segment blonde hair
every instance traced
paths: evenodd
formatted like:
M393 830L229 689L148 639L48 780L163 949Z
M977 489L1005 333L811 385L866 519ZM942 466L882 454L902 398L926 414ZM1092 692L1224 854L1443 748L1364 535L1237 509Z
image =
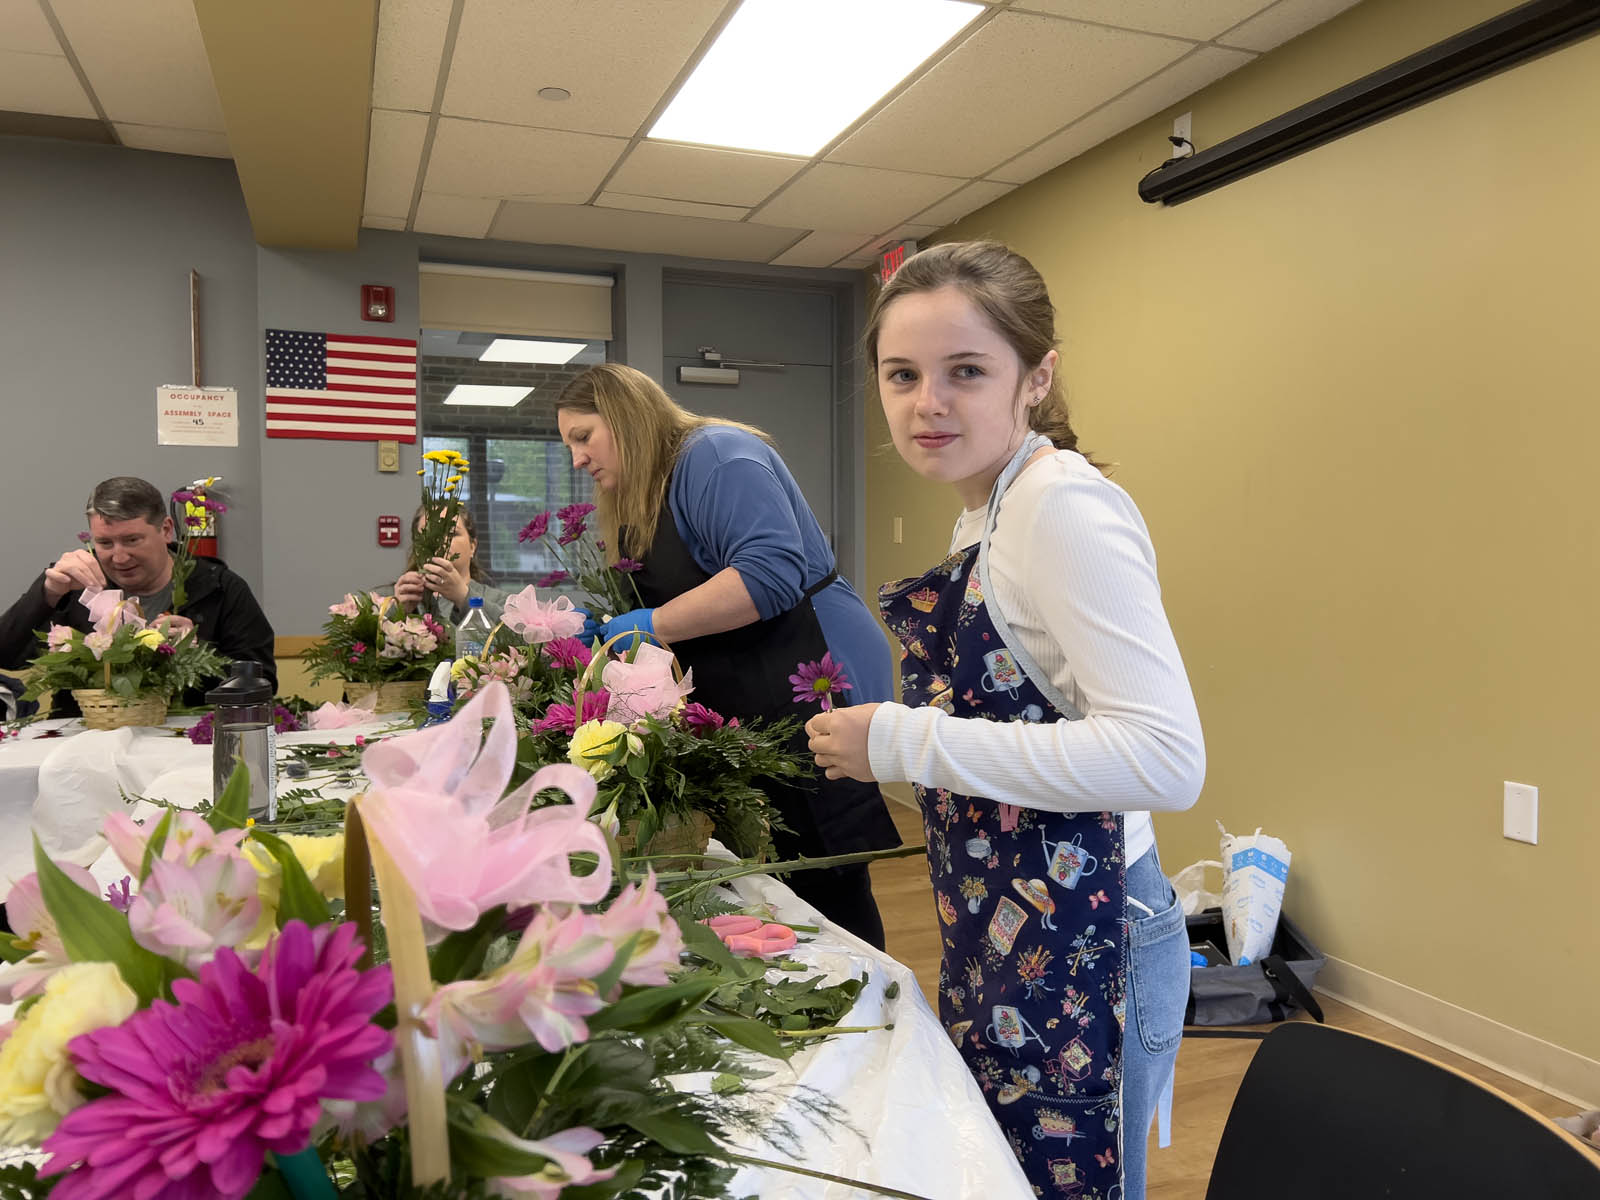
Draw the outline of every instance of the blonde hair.
M870 308L863 337L864 355L870 364L874 393L877 389L878 341L885 313L896 300L908 295L936 291L945 287L955 287L987 317L1017 355L1025 372L1034 369L1058 343L1055 330L1055 311L1043 278L1028 260L1001 243L990 241L944 243L923 249L908 259L877 294ZM1053 373L1049 389L1040 402L1026 409L1028 428L1047 437L1058 449L1078 450L1078 438L1071 425L1059 370ZM1106 466L1085 455L1095 467L1106 472Z
M567 384L555 402L556 410L599 416L609 428L618 458L616 487L596 494L595 502L608 559L614 563L619 557L641 558L651 546L673 469L689 434L710 424L740 429L771 444L771 438L758 428L736 422L697 415L681 407L648 375L624 364L602 363L588 369Z

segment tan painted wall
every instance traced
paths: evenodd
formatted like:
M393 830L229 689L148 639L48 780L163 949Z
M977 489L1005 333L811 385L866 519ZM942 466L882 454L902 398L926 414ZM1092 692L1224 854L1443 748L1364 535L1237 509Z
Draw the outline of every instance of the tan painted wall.
M1594 364L1600 287L1600 37L1577 44L1171 210L1141 204L1134 185L1164 154L1172 115L1192 108L1196 141L1207 146L1506 9L1507 4L1448 0L1371 0L1211 88L969 217L942 237L1000 236L1031 257L1048 278L1061 315L1063 368L1086 447L1121 464L1116 476L1140 504L1154 535L1169 612L1194 683L1208 740L1210 775L1197 808L1156 824L1167 868L1216 854L1216 820L1239 832L1265 826L1294 850L1288 907L1329 953L1592 1058L1600 1058L1594 996L1600 987L1600 737L1596 736L1600 592L1600 397ZM878 581L928 565L942 552L957 503L880 455L868 460L868 577ZM1540 787L1540 846L1500 837L1502 780ZM905 543L888 542L894 513L905 516Z

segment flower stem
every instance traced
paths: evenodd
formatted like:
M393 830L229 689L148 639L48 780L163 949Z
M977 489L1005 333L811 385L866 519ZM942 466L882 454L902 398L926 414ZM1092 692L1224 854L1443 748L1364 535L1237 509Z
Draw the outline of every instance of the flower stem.
M822 868L923 854L927 850L924 844L874 851L867 851L816 858L801 858L770 863L740 864L717 870L666 872L656 875L656 884L682 882L688 885L667 898L670 903L697 890L727 882L744 876L781 873Z
M890 1030L894 1028L893 1023L867 1026L835 1026L793 1031L778 1029L773 1031L779 1038L808 1038L829 1036L838 1034L861 1033Z
M792 1164L771 1161L733 1153L724 1153L718 1156L726 1161L802 1175L813 1178L846 1185L871 1194L900 1198L900 1200L929 1200L929 1198L910 1192L850 1179L845 1177Z

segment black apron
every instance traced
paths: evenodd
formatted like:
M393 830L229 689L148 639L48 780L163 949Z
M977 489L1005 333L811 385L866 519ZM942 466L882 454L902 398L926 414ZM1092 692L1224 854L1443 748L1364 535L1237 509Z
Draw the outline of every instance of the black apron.
M801 663L819 661L828 649L811 597L835 580L838 572L833 571L809 588L796 606L773 617L718 634L674 642L671 648L685 670L693 670L693 690L689 697L724 716L769 722L786 717L802 718L787 748L811 761L803 722L818 709L795 703L789 678ZM846 779L828 780L820 772L795 778L767 780L763 786L793 833L774 835L780 858L846 853L894 847L901 843L877 784ZM695 561L677 529L669 504L663 502L654 538L633 579L643 605L656 608L712 578ZM791 887L809 873L791 876Z

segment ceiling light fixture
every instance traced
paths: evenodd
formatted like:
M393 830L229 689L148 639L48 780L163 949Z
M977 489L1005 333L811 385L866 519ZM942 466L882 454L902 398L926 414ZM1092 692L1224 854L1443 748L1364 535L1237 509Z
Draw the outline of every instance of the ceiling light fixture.
M516 386L461 384L455 386L443 402L447 405L463 405L510 408L517 405L536 389Z
M811 157L983 12L983 5L956 0L805 0L745 0L649 132L652 138Z
M513 362L560 365L567 363L587 348L587 342L568 342L507 338L495 338L479 357L479 361L492 362Z

